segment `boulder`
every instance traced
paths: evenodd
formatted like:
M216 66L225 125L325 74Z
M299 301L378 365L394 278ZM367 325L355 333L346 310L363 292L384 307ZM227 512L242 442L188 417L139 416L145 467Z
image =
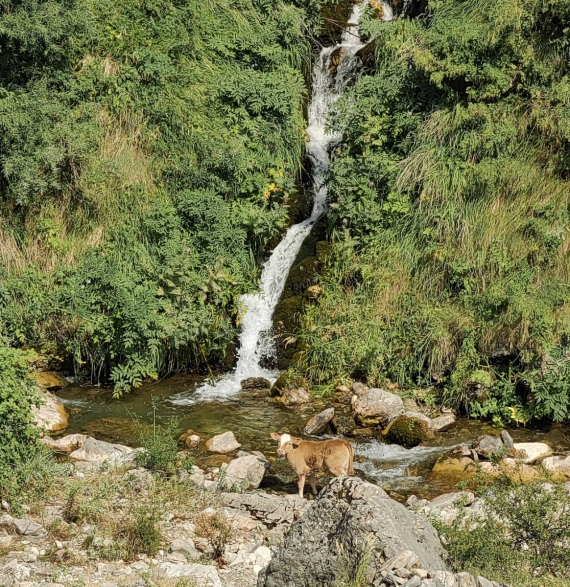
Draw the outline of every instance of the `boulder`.
M316 585L327 587L336 585L338 572L347 559L357 565L365 549L371 553L366 571L366 585L379 584L384 563L406 551L411 551L415 563L430 571L447 570L444 560L446 554L432 525L424 518L408 510L401 504L393 500L379 487L354 477L339 477L332 480L290 528L283 542L267 568L259 576L258 587L286 587L301 585Z
M88 437L79 449L72 452L68 457L81 461L93 463L100 463L109 459L116 460L120 460L126 455L134 451L132 448L118 444L113 444L98 440Z
M395 443L408 447L412 447L417 445L431 436L432 436L432 420L428 417L418 412L407 412L397 417L389 426L386 435L389 440Z
M429 475L429 482L442 482L448 485L456 483L466 478L476 477L477 471L474 461L468 457L442 455L435 463Z
M270 389L272 385L270 381L263 377L250 377L240 382L241 388L245 390L248 389Z
M200 555L199 551L195 547L193 541L189 539L188 540L179 538L173 540L169 549L169 553L181 553L186 556L192 559L198 559Z
M53 450L69 453L80 448L89 437L88 435L76 433L77 434L72 434L56 439L46 436L41 439L41 442L45 444Z
M306 390L302 388L297 388L295 389L287 389L282 392L281 399L282 403L286 406L296 405L303 404L311 402L312 398L310 394Z
M502 430L500 436L503 443L508 449L511 449L514 445L514 441L511 436L506 430Z
M9 521L9 525L13 527L19 535L23 536L34 537L43 537L48 534L47 530L41 525L28 518L13 518Z
M334 408L327 408L321 412L311 418L306 424L303 431L304 435L314 435L320 433L328 424L334 416Z
M241 445L236 439L233 432L229 431L222 434L217 435L206 441L205 446L207 451L219 454L226 454L234 451L241 447Z
M224 505L233 509L246 512L254 519L261 522L270 528L284 524L289 524L296 520L306 508L308 504L307 500L295 494L282 496L264 493L265 492L256 492L254 493L220 493L220 500Z
M488 435L483 435L474 440L471 448L476 451L478 455L487 458L494 456L499 456L502 454L507 452L508 447L505 446L501 438Z
M62 402L53 394L48 391L41 392L41 387L40 392L42 403L39 407L34 406L32 409L34 415L34 419L37 426L49 432L55 432L60 431L66 428L68 424L68 415Z
M445 414L432 419L433 432L442 432L448 430L456 421L455 415L451 414Z
M258 488L270 464L265 457L251 454L252 455L241 456L227 464L222 464L220 475L219 487L224 489L240 491L244 491Z
M514 443L513 446L515 450L515 458L526 464L531 464L541 460L552 455L553 451L547 444L538 442L531 442L527 443Z
M480 470L485 474L491 476L491 477L503 475L515 482L530 482L538 480L540 476L537 470L530 466L514 459L510 458L504 458L497 464L493 464L489 462L481 462L479 465Z
M59 373L55 371L37 371L30 374L30 376L35 382L38 385L42 388L49 391L56 391L64 388L69 385L68 381Z
M541 464L545 469L551 473L556 480L565 480L570 478L570 456L565 457L563 456L552 456L544 459Z
M353 409L357 420L366 426L375 425L379 425L383 428L404 412L403 401L399 396L381 389L374 388L353 399Z

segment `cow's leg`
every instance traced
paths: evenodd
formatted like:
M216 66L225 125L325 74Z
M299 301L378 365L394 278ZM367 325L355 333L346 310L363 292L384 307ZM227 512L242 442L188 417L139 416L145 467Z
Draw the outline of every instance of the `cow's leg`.
M316 477L314 472L312 470L309 475L309 482L311 486L313 494L313 495L317 495L316 482Z
M305 478L306 474L304 473L298 475L298 481L299 497L303 497L304 486L305 482Z

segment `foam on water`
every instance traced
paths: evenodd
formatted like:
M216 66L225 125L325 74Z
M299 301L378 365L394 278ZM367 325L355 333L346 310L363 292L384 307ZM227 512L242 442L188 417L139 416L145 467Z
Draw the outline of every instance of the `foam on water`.
M341 138L342 134L327 132L327 121L331 106L339 99L348 83L354 75L358 61L357 53L364 45L359 36L359 22L368 0L354 6L340 43L322 49L313 70L312 96L308 111L308 121L307 134L309 138L306 148L312 167L312 178L314 189L314 198L311 216L302 222L290 227L263 267L259 293L242 295L241 302L246 309L241 326L240 344L236 369L213 382L202 386L197 390L182 394L171 400L173 404L186 405L201 401L229 399L240 391L240 381L248 377L264 377L273 382L279 374L261 367L264 358L274 356L274 347L271 335L273 314L283 291L291 267L303 243L313 226L326 211L327 194L326 176L329 166L331 149ZM386 4L383 19L391 20L391 8ZM337 66L332 63L333 54L338 57Z

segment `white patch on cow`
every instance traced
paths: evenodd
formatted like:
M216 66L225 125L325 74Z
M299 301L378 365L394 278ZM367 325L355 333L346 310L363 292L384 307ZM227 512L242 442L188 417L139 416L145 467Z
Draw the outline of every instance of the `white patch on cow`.
M290 435L286 433L284 434L282 434L279 441L279 448L282 448L284 444L291 441L292 439L291 435Z

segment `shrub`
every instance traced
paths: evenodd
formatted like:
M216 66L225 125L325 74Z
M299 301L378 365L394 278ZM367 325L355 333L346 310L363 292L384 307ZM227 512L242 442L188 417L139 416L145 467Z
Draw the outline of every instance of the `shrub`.
M194 521L196 528L196 535L207 540L213 551L213 559L220 561L223 557L225 547L232 535L231 527L225 517L219 513L210 514L204 513L200 513L195 517Z
M562 485L553 485L539 481L526 484L516 484L506 479L499 479L481 490L486 516L468 519L465 514L458 517L451 526L436 522L441 537L451 557L454 567L501 581L508 576L511 584L522 585L536 577L542 578L536 585L547 585L553 576L570 580L570 552L567 546L570 539L570 504L566 487Z
M38 429L34 426L32 408L40 403L40 398L31 382L27 378L27 370L22 352L9 347L0 336L0 491L0 495L6 495L18 486L21 481L20 476L29 477L32 473L26 465L38 453Z

